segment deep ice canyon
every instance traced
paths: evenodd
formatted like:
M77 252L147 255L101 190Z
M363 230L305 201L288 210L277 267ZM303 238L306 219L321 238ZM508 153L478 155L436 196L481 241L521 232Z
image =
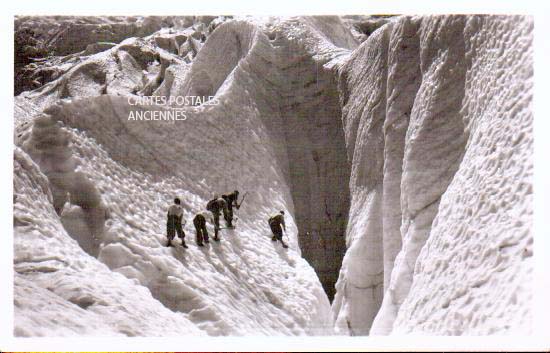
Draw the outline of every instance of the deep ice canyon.
M416 333L444 335L477 335L532 332L532 229L533 120L532 111L532 18L519 16L400 16L376 21L372 32L359 33L351 18L326 17L283 18L183 18L168 28L160 25L144 35L129 24L129 34L106 47L83 31L82 47L74 51L74 43L57 42L62 59L51 59L59 77L15 97L14 204L15 336L125 335L129 336L226 335L376 335ZM222 242L201 250L195 246L191 219L212 195L235 189L249 191L235 230L222 231ZM130 110L159 108L129 106L127 95L214 96L221 104L185 107L188 120L181 125L127 121ZM165 211L175 194L184 200L188 249L164 247ZM286 210L291 246L286 251L270 241L266 218L281 209Z

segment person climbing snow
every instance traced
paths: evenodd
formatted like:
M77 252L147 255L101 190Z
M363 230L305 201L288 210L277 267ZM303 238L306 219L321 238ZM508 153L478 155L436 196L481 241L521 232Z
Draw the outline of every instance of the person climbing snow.
M220 228L219 220L222 210L225 215L227 211L227 203L223 199L218 197L218 195L214 195L214 198L207 203L206 209L212 213L215 233L214 238L215 242L220 240L218 235Z
M284 243L283 238L283 229L286 233L286 228L284 220L284 212L282 209L279 214L276 215L269 218L268 222L270 227L273 234L272 241L276 241L279 240L282 244L283 248L288 248L288 245Z
M204 213L199 213L194 217L193 222L196 232L196 241L198 246L204 246L204 243L209 243L209 237L208 232L206 226L206 216L207 216L206 212Z
M235 206L237 210L241 207L238 203L239 190L236 190L231 193L222 195L222 199L224 199L227 205L227 212L224 212L224 218L226 222L227 226L227 228L234 228L233 223L233 206Z
M181 206L181 201L178 197L174 199L174 204L169 207L167 214L167 233L168 241L167 246L172 246L171 242L174 238L177 232L178 237L181 239L183 248L187 248L184 238L185 238L185 234L182 227L183 209Z

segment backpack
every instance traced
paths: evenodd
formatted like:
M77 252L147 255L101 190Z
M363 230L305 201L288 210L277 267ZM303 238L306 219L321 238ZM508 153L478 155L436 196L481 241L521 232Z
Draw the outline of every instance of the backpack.
M213 199L207 203L206 209L211 212L218 212L219 210L219 204L217 199Z

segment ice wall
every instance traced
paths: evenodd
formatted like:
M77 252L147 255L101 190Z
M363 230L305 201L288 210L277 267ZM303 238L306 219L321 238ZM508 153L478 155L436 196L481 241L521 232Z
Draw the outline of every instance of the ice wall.
M502 16L438 16L434 17L404 17L379 29L360 46L341 69L339 83L348 156L352 162L350 218L346 234L348 248L337 285L337 292L333 307L337 331L350 334L426 333L451 335L529 332L530 322L532 254L531 218L532 136L531 92L532 82L532 19L524 17Z
M328 296L332 300L335 290L335 285L345 250L345 240L344 236L349 206L349 183L350 166L345 156L345 141L342 126L335 70L331 66L331 62L357 45L336 16L288 21L272 27L269 34L275 37L272 42L276 49L274 62L277 66L279 108L284 141L288 160L288 178L294 205L302 254L315 270ZM316 46L307 46L308 40Z

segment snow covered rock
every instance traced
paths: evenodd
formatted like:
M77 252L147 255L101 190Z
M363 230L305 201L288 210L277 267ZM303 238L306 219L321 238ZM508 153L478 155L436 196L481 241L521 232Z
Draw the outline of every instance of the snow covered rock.
M531 112L532 60L532 22L530 18L505 16L437 16L433 17L403 17L380 28L357 49L341 69L340 86L348 155L352 162L350 219L347 231L348 250L344 259L333 309L337 331L350 334L424 333L449 335L530 332L531 312L532 235L531 231L532 213L532 116Z

